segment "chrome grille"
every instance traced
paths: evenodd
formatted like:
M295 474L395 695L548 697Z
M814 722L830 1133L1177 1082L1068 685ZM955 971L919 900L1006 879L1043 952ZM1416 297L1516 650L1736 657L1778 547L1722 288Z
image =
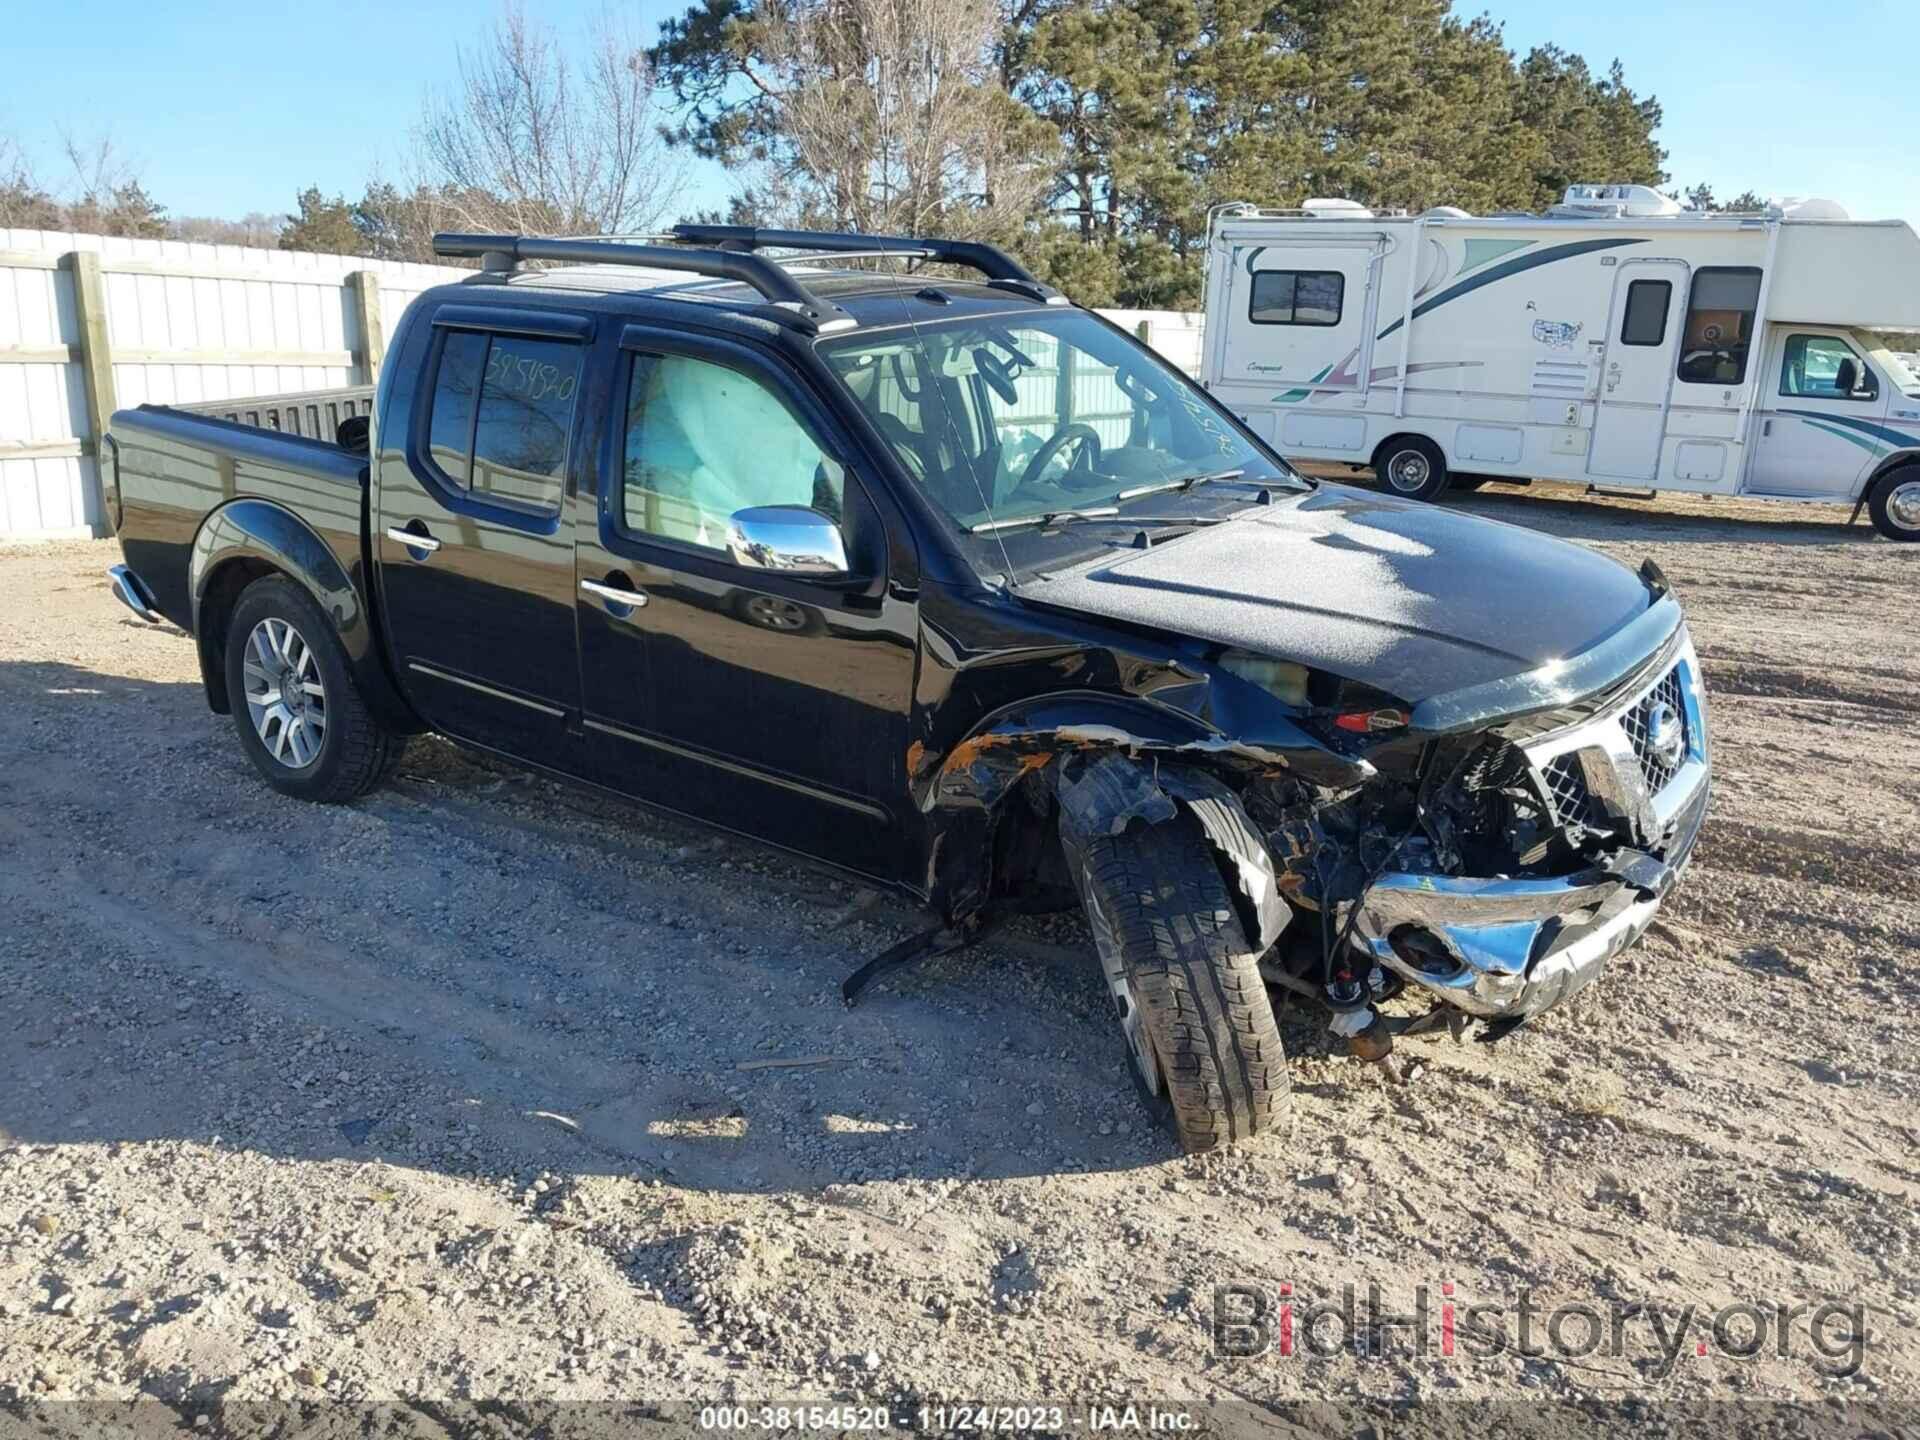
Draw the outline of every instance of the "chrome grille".
M1665 702L1679 715L1683 740L1690 744L1692 738L1687 729L1687 713L1681 686L1680 670L1676 665L1645 695L1620 716L1620 721L1631 745L1650 793L1657 794L1671 782L1688 752L1684 744L1680 758L1670 767L1653 754L1649 739L1649 717L1656 706Z
M1577 753L1569 752L1547 762L1541 769L1560 826L1595 824L1595 807Z

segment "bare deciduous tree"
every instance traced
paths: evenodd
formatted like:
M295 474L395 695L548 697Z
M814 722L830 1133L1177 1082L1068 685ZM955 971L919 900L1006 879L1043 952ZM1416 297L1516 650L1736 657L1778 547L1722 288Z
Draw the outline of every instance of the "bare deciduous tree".
M477 230L506 229L522 233L623 234L655 226L670 212L684 183L684 167L660 137L652 71L638 42L607 14L593 25L585 55L577 62L554 35L514 6L506 9L487 42L459 55L458 84L429 102L414 137L416 169L406 201L415 211L432 211L432 223Z
M760 0L743 34L736 77L757 92L760 121L750 132L764 175L751 191L752 208L798 223L830 223L871 231L1004 235L1016 230L1031 213L1050 179L1054 140L1026 109L1012 101L999 81L1000 8L997 0Z

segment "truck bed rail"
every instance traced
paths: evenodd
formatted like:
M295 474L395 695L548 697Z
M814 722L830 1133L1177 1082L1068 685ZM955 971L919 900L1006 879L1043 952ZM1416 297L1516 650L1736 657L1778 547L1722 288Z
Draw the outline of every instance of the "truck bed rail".
M371 415L376 387L365 385L315 391L238 398L175 405L171 408L262 429L332 442L336 440L340 422L350 417Z

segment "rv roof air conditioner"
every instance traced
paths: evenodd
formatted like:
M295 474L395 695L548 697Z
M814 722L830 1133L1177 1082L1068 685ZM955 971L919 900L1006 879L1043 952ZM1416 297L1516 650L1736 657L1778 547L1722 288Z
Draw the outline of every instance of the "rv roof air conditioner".
M1547 216L1573 218L1661 218L1677 216L1686 213L1680 203L1648 186L1619 184L1609 185L1581 184L1567 187L1562 202L1548 208Z
M1771 217L1794 220L1817 221L1845 221L1851 218L1845 207L1838 202L1828 199L1795 197L1769 198L1765 212Z
M1316 197L1306 199L1301 206L1302 211L1311 218L1373 218L1373 212L1367 207L1349 199Z

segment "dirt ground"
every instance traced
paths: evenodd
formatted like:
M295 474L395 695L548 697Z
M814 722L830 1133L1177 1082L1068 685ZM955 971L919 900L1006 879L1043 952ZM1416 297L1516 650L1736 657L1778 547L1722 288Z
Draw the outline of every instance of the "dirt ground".
M1182 1159L1134 1101L1082 927L1056 918L896 978L849 1013L836 992L846 972L922 922L765 854L416 741L394 785L352 808L309 808L267 790L201 697L190 640L130 618L101 584L110 542L0 550L0 1412L65 1397L156 1397L188 1418L247 1401L490 1401L524 1421L561 1401L873 1400L906 1411L939 1400L1211 1402L1220 1429L1386 1435L1422 1400L1571 1402L1579 1413L1632 1417L1639 1403L1762 1398L1891 1404L1920 1399L1920 975L1914 902L1920 816L1920 549L1881 542L1834 510L1716 501L1625 502L1540 486L1482 491L1448 503L1663 566L1687 605L1710 688L1717 794L1695 866L1662 919L1574 1013L1554 1013L1498 1044L1404 1041L1405 1085L1336 1052L1311 1014L1282 1016L1295 1068L1292 1129L1207 1160ZM1216 1288L1236 1285L1303 1308L1373 1284L1385 1313L1429 1305L1426 1329L1326 1319L1319 1353L1215 1355ZM1515 1306L1617 1314L1619 1337L1586 1351L1580 1315L1518 1354ZM1441 1350L1442 1302L1501 1306L1501 1344ZM1851 1364L1844 1307L1857 1306L1867 1333Z

